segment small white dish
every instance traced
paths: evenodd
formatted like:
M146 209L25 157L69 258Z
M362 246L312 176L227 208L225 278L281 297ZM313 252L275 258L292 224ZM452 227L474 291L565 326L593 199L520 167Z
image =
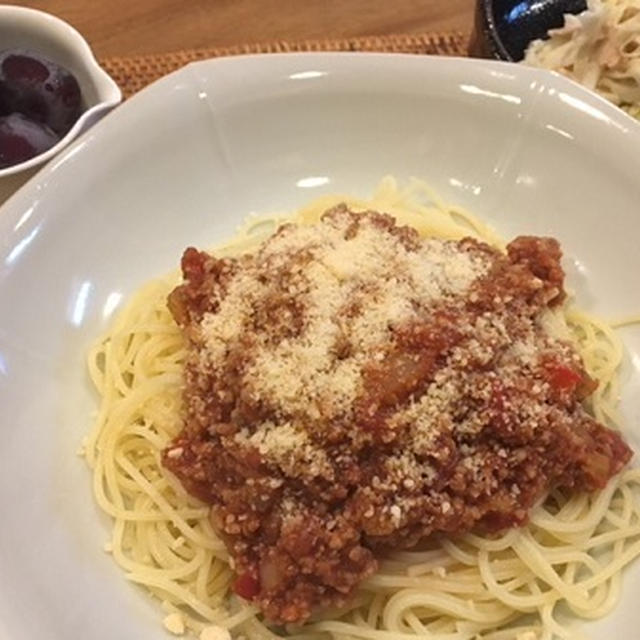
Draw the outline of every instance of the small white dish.
M55 156L74 139L90 127L122 100L120 88L98 64L88 44L78 31L61 19L41 11L17 6L0 5L0 50L15 48L34 51L64 67L76 77L80 87L85 108L71 129L50 149L24 162L0 170L0 203L36 172L37 168Z
M611 318L638 311L640 126L606 101L561 77L535 69L492 61L370 54L295 54L218 59L194 64L163 79L131 98L62 153L0 209L0 513L0 640L133 639L163 637L160 606L127 580L103 548L111 527L94 504L89 470L75 454L90 426L97 404L86 374L86 352L137 286L177 268L185 246L209 247L230 236L247 213L289 210L325 193L369 194L384 174L427 179L444 200L468 207L508 238L523 233L555 236L562 242L569 282L583 307ZM622 599L609 617L583 625L591 640L637 639L640 626L640 562L636 561L623 576ZM622 410L631 447L640 452L640 331L632 329L623 333L628 355L622 382Z

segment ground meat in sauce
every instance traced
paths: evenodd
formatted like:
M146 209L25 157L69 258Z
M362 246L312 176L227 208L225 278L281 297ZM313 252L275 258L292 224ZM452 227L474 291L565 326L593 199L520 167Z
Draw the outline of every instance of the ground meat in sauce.
M472 530L493 532L526 523L529 508L552 486L588 492L602 487L630 460L631 452L619 435L590 418L579 403L596 388L571 344L545 333L542 320L564 299L560 245L551 238L519 237L508 245L506 255L469 237L459 241L421 240L413 229L398 227L392 217L373 212L355 214L342 205L328 212L314 229L285 225L253 255L219 259L190 247L182 258L184 282L171 293L168 307L190 343L185 373L185 428L164 453L163 462L192 494L211 504L211 520L234 560L236 593L258 605L270 622L303 622L315 610L345 602L362 580L376 572L378 555L386 550L408 548L435 533L456 534Z

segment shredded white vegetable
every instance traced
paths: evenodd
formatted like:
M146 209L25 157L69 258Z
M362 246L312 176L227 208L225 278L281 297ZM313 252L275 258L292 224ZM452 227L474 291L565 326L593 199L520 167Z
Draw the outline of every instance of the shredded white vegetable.
M564 26L550 31L548 40L534 40L527 49L524 60L525 64L557 71L596 91L634 117L640 118L640 0L587 0L588 10L578 15L566 14Z

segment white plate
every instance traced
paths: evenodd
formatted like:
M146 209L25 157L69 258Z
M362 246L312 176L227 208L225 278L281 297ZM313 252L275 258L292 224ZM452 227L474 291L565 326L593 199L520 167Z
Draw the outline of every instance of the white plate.
M182 251L189 243L205 247L229 235L247 212L291 209L324 191L367 194L384 174L425 177L445 198L473 209L509 237L518 233L553 234L564 243L568 273L583 305L609 316L639 311L640 126L601 99L559 77L529 68L484 61L364 54L307 54L226 59L195 64L164 79L124 104L61 155L0 210L0 638L14 640L78 638L132 640L161 636L159 610L139 589L129 585L103 548L110 526L92 503L89 473L76 451L90 424L94 402L84 370L85 351L127 295L143 281L176 267ZM612 616L589 627L593 639L632 638L640 624L640 608L633 604L640 591L639 562L625 575L623 600ZM624 410L632 443L640 449L640 332L625 332L629 356L625 378Z

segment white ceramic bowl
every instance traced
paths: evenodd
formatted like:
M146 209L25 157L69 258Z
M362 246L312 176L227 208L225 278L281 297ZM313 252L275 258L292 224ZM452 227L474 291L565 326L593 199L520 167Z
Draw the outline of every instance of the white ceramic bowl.
M602 99L560 77L534 69L488 61L366 54L306 54L222 59L194 64L160 81L129 100L73 144L0 209L0 636L1 640L133 639L162 637L160 607L126 580L102 547L110 534L109 524L94 505L87 466L75 454L97 407L84 367L87 348L105 328L133 290L147 280L176 268L185 246L207 247L229 236L248 212L290 209L326 192L369 193L384 174L425 177L445 199L469 207L509 238L519 233L550 234L562 241L569 281L582 306L610 317L638 311L640 126ZM624 574L621 602L609 617L585 626L591 640L634 639L640 626L640 561ZM623 378L622 408L630 443L640 452L640 331L631 329L622 334L628 351Z
M53 157L122 100L119 87L97 63L88 44L77 30L57 17L37 10L14 6L0 5L0 49L20 48L35 51L66 68L77 78L86 108L74 125L58 143L43 153L19 164L0 170L0 202L35 172L34 170Z

